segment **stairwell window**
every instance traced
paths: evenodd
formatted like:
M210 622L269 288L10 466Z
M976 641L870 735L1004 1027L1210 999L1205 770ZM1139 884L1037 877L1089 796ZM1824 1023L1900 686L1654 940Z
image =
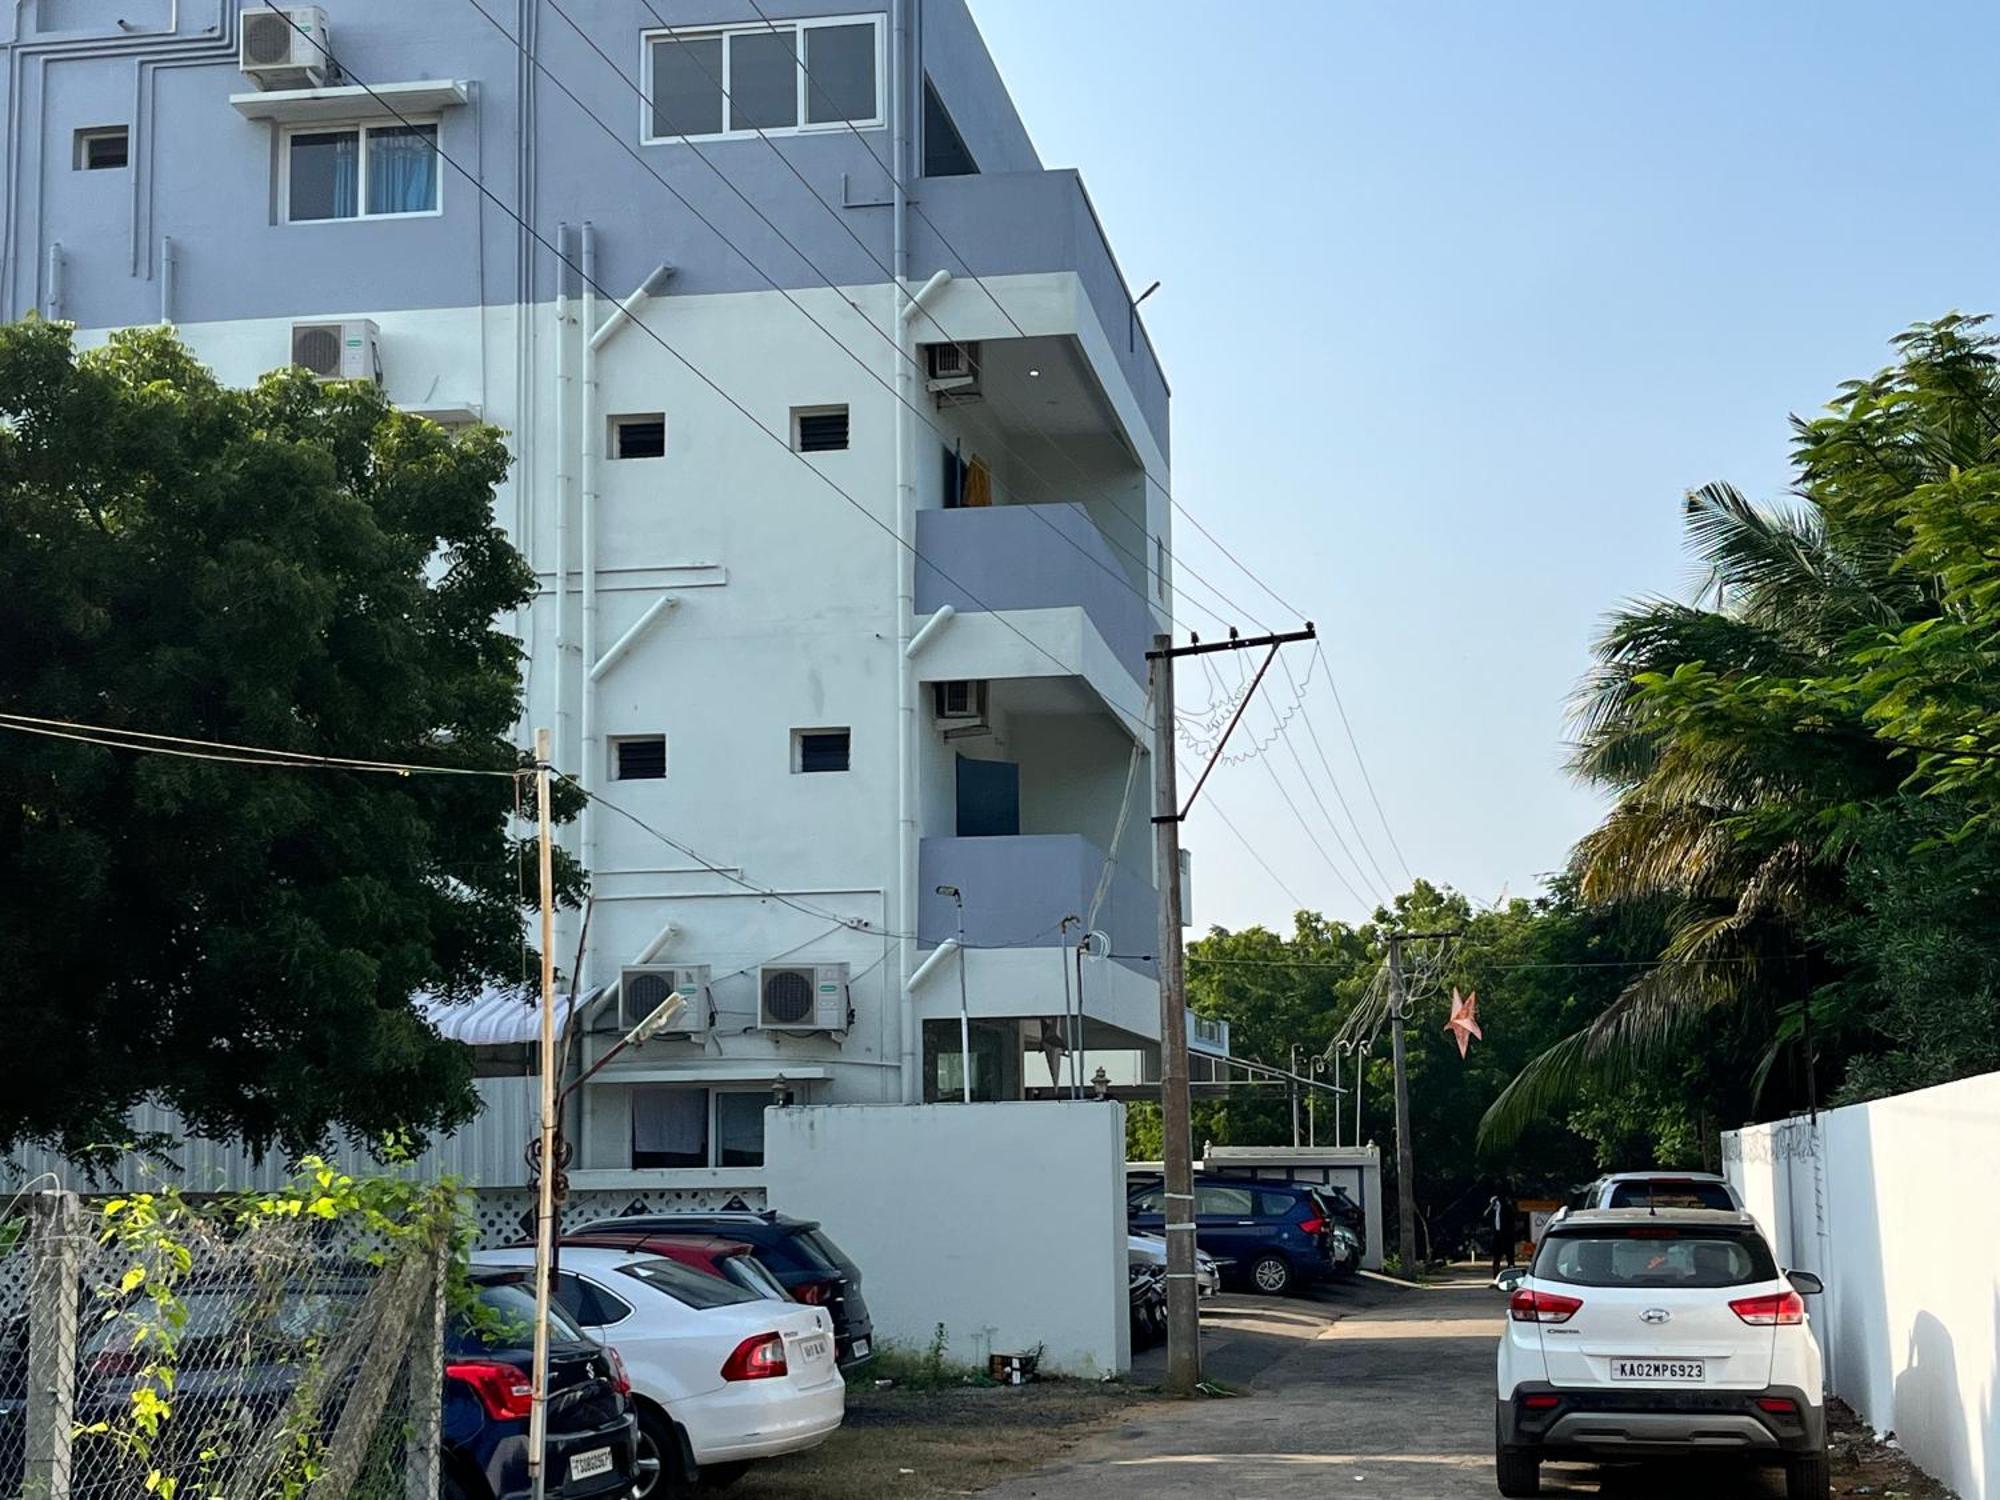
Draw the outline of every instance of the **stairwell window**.
M794 447L801 453L843 451L849 448L849 407L844 406L795 409L793 415Z
M611 435L611 457L615 460L661 458L666 454L666 421L663 413L615 416L610 419Z
M295 223L433 215L441 211L437 124L395 124L303 128L287 132L281 163L285 220Z
M664 779L667 773L667 751L665 735L643 735L639 736L613 737L612 743L614 779L621 781Z
M647 32L643 39L642 141L649 144L701 139L882 127L887 121L883 94L885 29L883 16L848 16Z
M851 731L845 728L793 731L793 771L799 774L831 773L848 772L851 764Z

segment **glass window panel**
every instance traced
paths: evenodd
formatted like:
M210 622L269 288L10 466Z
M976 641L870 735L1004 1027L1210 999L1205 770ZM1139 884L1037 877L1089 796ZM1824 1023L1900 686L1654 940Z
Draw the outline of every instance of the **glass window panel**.
M438 208L437 129L435 125L372 127L367 134L368 168L368 214L375 215L433 212Z
M719 1139L719 1166L761 1166L764 1160L765 1142L765 1109L770 1101L769 1094L760 1093L723 1093L717 1096L717 1124Z
M786 27L775 32L764 31L735 33L730 37L729 90L731 130L789 128L797 126L799 77L795 32Z
M872 120L877 117L876 28L871 24L811 27L807 31L807 119L811 123Z
M356 217L358 210L359 134L358 130L294 134L290 139L289 218L297 223Z
M674 1168L708 1166L708 1092L701 1089L643 1088L632 1091L632 1164L634 1168Z
M723 129L723 41L719 36L663 38L652 46L652 73L653 137L661 138L720 134Z

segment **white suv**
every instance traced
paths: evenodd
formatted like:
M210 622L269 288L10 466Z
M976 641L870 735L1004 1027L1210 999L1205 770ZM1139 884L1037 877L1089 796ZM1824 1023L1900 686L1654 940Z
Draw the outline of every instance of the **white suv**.
M1498 1278L1511 1299L1498 1353L1495 1465L1502 1496L1535 1496L1543 1459L1608 1460L1693 1453L1739 1452L1750 1461L1784 1466L1788 1500L1825 1500L1829 1492L1822 1358L1801 1297L1823 1290L1811 1273L1781 1274L1768 1245L1747 1213L1705 1209L1579 1209L1550 1224L1529 1268Z
M1566 1211L1606 1208L1704 1208L1741 1211L1744 1206L1740 1196L1724 1176L1712 1173L1688 1171L1652 1170L1606 1174L1572 1194Z

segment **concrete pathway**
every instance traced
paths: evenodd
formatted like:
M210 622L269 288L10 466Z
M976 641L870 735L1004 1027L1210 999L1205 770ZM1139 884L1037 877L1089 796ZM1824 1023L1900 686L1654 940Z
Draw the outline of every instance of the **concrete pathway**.
M1142 1407L1124 1427L1081 1445L1059 1465L985 1491L988 1500L1287 1500L1344 1495L1360 1500L1489 1500L1497 1494L1492 1478L1493 1367L1501 1300L1481 1283L1417 1289L1368 1278L1297 1302L1225 1297L1203 1314L1206 1373L1249 1392L1243 1397ZM1781 1480L1731 1467L1717 1470L1651 1465L1618 1471L1554 1465L1544 1470L1543 1494L1762 1500L1782 1495ZM1154 1354L1137 1374L1147 1379Z

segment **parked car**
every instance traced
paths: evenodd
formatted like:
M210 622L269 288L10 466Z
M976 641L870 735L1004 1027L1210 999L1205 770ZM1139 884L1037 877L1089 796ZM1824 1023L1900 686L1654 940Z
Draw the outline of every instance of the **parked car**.
M1229 1279L1266 1295L1294 1294L1334 1273L1332 1223L1314 1184L1202 1175L1194 1184L1196 1236L1199 1247L1226 1265ZM1127 1199L1130 1227L1142 1233L1159 1234L1166 1223L1164 1186L1155 1183L1136 1186Z
M1335 1224L1329 1231L1330 1248L1333 1274L1342 1279L1351 1279L1358 1271L1362 1253L1361 1242L1354 1230L1343 1224Z
M618 1350L630 1380L640 1437L640 1500L676 1492L679 1478L718 1486L738 1476L749 1462L815 1448L842 1424L846 1387L836 1364L831 1315L823 1308L778 1301L718 1276L642 1250L564 1245L555 1296L574 1323ZM476 1253L473 1263L482 1268L530 1268L533 1250L511 1249Z
M313 1343L338 1327L374 1283L374 1273L358 1266L351 1275L331 1274L282 1297L256 1282L206 1284L186 1293L174 1357L176 1401L188 1412L235 1411L246 1430L256 1431L282 1413L312 1361ZM534 1301L520 1272L475 1277L473 1307L455 1318L448 1331L445 1365L438 1373L443 1397L441 1500L520 1500L528 1494L527 1442ZM550 1475L567 1497L626 1496L639 1480L637 1434L617 1356L589 1340L556 1310L550 1349ZM130 1406L132 1386L148 1356L132 1347L133 1325L96 1316L79 1341L75 1420L84 1427L119 1422ZM29 1327L21 1314L0 1333L0 1494L13 1495L21 1484ZM79 1435L72 1460L77 1495L139 1494L144 1476L124 1472L134 1459L113 1441L87 1432ZM156 1456L169 1465L177 1462L174 1444L188 1439L169 1423ZM98 1299L87 1287L85 1307Z
M873 1358L872 1322L861 1290L862 1272L815 1221L795 1219L775 1212L718 1211L631 1215L579 1225L573 1235L606 1243L643 1244L651 1235L715 1234L753 1245L758 1259L797 1301L826 1308L832 1319L840 1367L847 1372Z
M1810 1273L1781 1274L1766 1240L1746 1213L1697 1208L1577 1209L1550 1226L1528 1268L1503 1270L1496 1283L1509 1292L1509 1316L1499 1340L1495 1467L1499 1492L1508 1497L1538 1495L1540 1464L1549 1459L1613 1460L1729 1450L1784 1469L1788 1500L1826 1500L1829 1488L1822 1357L1802 1299L1823 1289Z
M443 1394L441 1500L525 1500L530 1493L528 1455L535 1301L528 1274L513 1267L480 1267L472 1273L475 1310L455 1318L448 1332ZM569 1497L626 1496L659 1480L658 1464L644 1465L629 1383L617 1353L592 1340L557 1306L550 1307L547 1473L550 1493Z
M1576 1190L1556 1217L1584 1209L1657 1208L1666 1209L1699 1208L1742 1212L1745 1206L1735 1188L1721 1175L1703 1172L1653 1170L1606 1174Z
M1164 1235L1135 1232L1128 1233L1128 1259L1130 1263L1156 1266L1164 1271L1167 1253ZM1221 1264L1212 1256L1197 1247L1196 1254L1196 1283L1199 1296L1205 1298L1218 1294L1221 1289Z
M797 1301L776 1276L757 1258L753 1244L717 1234L698 1233L645 1235L638 1248L734 1283L762 1297L777 1301ZM631 1236L565 1236L563 1246L631 1246Z

